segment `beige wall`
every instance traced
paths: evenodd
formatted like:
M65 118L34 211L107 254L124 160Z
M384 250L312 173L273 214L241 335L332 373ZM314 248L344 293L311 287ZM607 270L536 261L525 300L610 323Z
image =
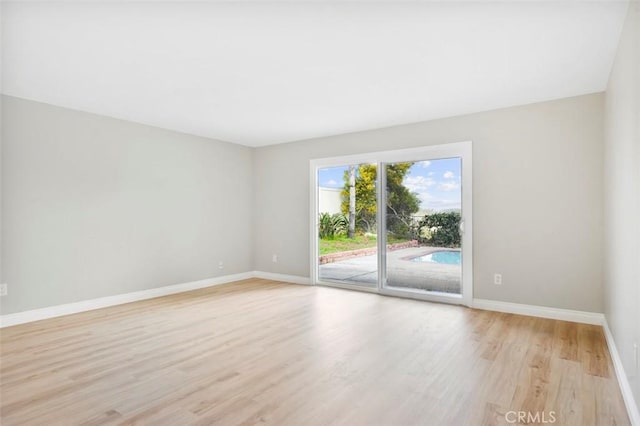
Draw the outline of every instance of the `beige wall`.
M605 257L605 304L604 311L624 367L634 392L635 400L640 406L640 374L634 358L633 343L640 344L640 129L640 3L631 1L606 93L605 124L605 151L604 198L606 244Z
M252 152L249 148L15 98L2 96L2 161L2 278L9 286L9 294L1 299L2 314L7 314L31 309L135 291L251 270ZM226 264L223 272L218 269L220 259Z
M603 94L596 94L428 122L255 149L224 143L9 97L3 97L4 139L2 162L3 218L3 280L9 284L9 296L2 298L3 314L251 270L309 276L309 159L469 140L474 141L474 257L475 297L537 305L602 312L602 210L603 188L602 140ZM493 272L503 273L504 285L495 287L492 282ZM220 259L226 263L224 271L217 270ZM278 254L278 263L271 262L273 253Z
M256 270L309 277L309 159L473 140L474 198L474 261L475 297L479 298L596 312L602 312L602 208L603 188L602 140L603 94L590 95L390 128L260 148L255 151L254 166L255 205L260 207L255 215L254 266ZM494 271L503 273L504 284L496 287L492 281ZM271 256L278 253L278 263L272 263Z

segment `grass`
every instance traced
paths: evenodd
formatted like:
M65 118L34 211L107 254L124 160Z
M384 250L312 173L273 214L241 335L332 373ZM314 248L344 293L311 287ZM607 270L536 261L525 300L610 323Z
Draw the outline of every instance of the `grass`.
M346 236L339 236L333 239L319 239L319 254L323 255L340 252L359 249L376 247L377 241L375 237L362 235L356 235L354 239L350 239ZM407 239L403 239L391 236L388 236L388 240L387 243L397 243L407 241Z

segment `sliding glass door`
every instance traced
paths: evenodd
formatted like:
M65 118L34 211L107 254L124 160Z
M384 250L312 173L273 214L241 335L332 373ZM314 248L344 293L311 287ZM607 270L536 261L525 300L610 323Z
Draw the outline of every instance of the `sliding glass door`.
M317 169L317 183L316 188L318 200L317 217L318 215L317 252L318 277L320 281L357 286L376 290L378 286L377 226L377 165L364 163L322 168Z
M470 305L472 294L471 209L471 142L465 142L415 149L375 153L357 156L311 160L311 199L312 225L311 274L313 283L372 291L384 294Z
M385 267L384 286L389 289L416 293L425 292L455 295L462 295L462 266L461 239L462 193L461 182L462 162L460 157L442 159L435 159L383 164L385 172L385 235Z

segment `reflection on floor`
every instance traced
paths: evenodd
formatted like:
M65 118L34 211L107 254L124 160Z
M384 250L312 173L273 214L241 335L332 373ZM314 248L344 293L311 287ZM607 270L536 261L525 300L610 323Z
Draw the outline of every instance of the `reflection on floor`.
M461 266L457 265L422 262L414 262L410 259L437 251L447 249L432 247L416 247L387 252L387 286L410 288L440 292L461 294ZM377 283L377 255L358 257L326 264L320 265L319 270L319 276L321 280L336 281L368 287L375 287Z

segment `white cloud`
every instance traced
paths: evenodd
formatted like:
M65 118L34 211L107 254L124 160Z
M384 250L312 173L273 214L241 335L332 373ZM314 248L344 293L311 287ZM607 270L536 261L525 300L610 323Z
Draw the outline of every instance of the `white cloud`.
M417 176L406 176L403 182L404 186L412 192L417 193L418 197L420 201L423 206L433 197L428 191L430 187L434 186L437 183L431 178L419 175Z
M408 188L412 192L416 192L420 193L425 192L428 188L432 186L436 183L433 179L423 176L406 176L403 182L404 186Z
M446 179L450 179L454 178L455 174L451 171L446 171L443 175L444 178Z
M430 172L429 171L428 176L432 176L436 173L434 172Z
M419 162L418 163L421 167L426 168L430 166L431 162L427 160Z
M453 181L449 181L447 182L442 182L438 185L437 189L441 191L452 191L456 190L460 188L460 184L457 182Z

